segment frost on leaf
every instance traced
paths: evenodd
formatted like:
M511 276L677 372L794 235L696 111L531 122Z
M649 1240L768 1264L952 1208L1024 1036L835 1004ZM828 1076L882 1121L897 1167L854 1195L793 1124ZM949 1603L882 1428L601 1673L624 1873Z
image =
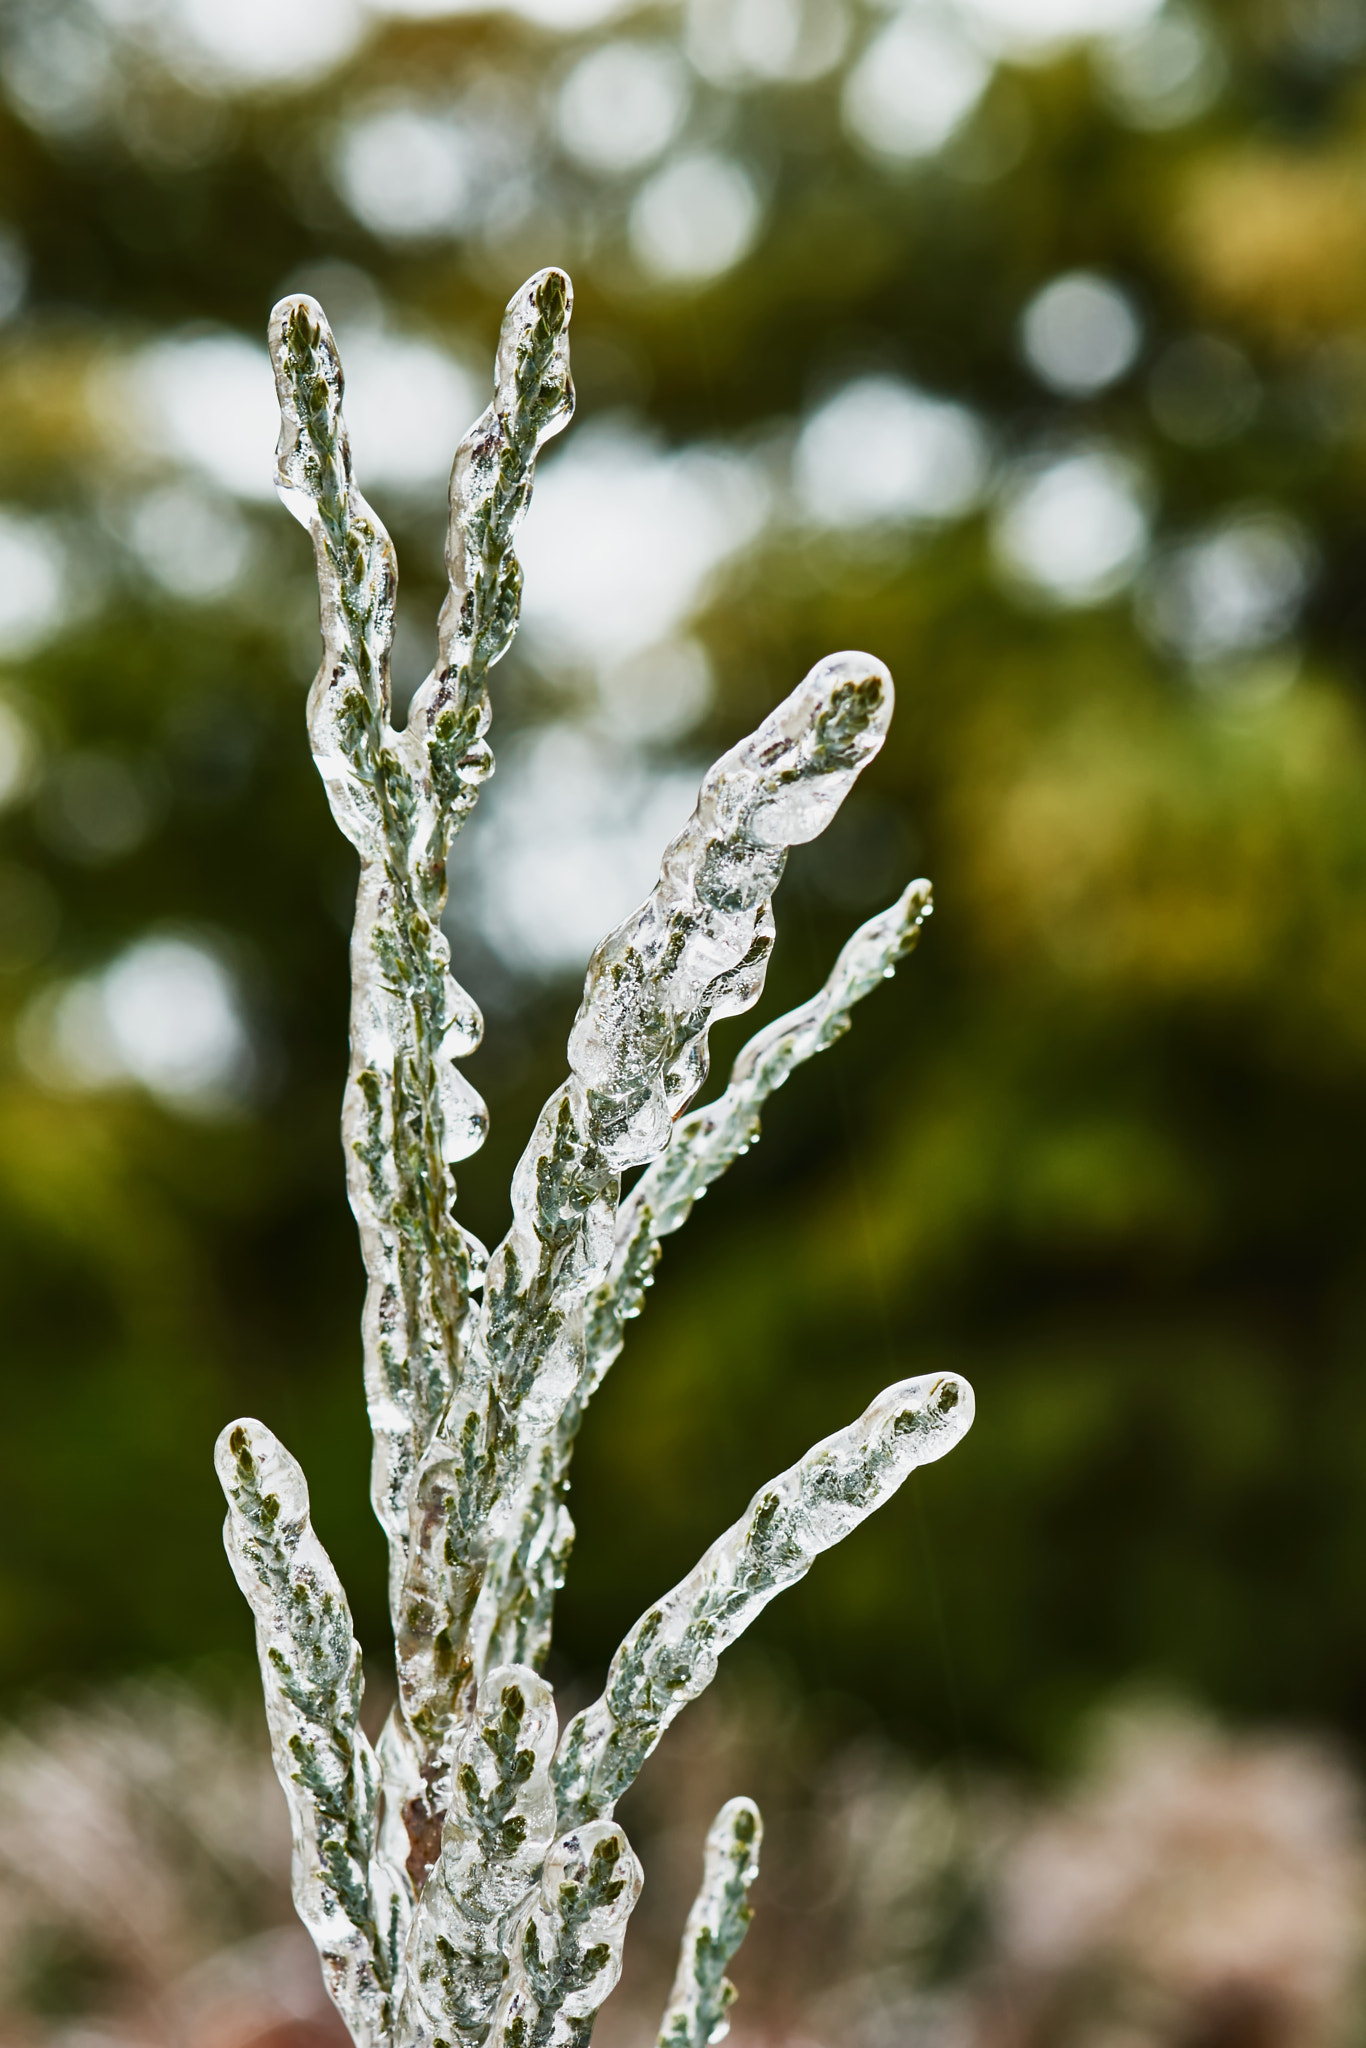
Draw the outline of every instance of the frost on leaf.
M353 478L341 362L321 306L299 295L276 307L269 330L281 415L277 481L283 501L311 535L320 590L321 662L308 701L309 740L337 822L359 854L348 1073L342 1111L347 1182L368 1280L361 1337L373 1441L372 1502L387 1539L399 1698L373 1751L360 1728L361 1664L343 1591L311 1528L301 1470L259 1422L230 1424L217 1445L230 1559L254 1614L275 1760L293 1820L295 1902L318 1947L331 1994L361 2048L581 2048L617 1978L641 1869L611 1809L674 1716L709 1683L719 1655L769 1600L969 1426L972 1391L952 1375L903 1382L759 1492L746 1514L630 1633L612 1663L604 1696L559 1734L553 1694L539 1673L573 1536L567 1498L571 1450L586 1407L640 1309L662 1241L755 1138L763 1105L794 1069L845 1031L853 1009L911 950L931 903L922 881L852 937L818 995L753 1038L714 1103L690 1108L707 1077L710 1026L758 1000L774 935L772 899L790 848L818 836L883 743L893 708L892 678L869 654L833 654L711 768L645 902L595 949L567 1049L567 1077L539 1114L512 1181L512 1227L490 1256L456 1219L453 1167L481 1145L487 1114L459 1067L483 1032L477 1005L455 982L441 922L450 849L491 769L489 671L511 643L522 591L514 543L542 445L570 420L569 278L554 268L530 278L506 308L492 402L455 453L436 659L400 730L392 724L389 671L398 578L393 545ZM757 1810L733 1800L715 1821L660 2043L671 2048L720 2040L732 1994L723 1971L744 1933L760 1838ZM646 1169L623 1203L622 1171Z

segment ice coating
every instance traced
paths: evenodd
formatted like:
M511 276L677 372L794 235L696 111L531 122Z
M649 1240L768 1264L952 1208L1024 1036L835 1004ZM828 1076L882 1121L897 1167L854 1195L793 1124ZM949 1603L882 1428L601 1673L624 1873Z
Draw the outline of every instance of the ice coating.
M509 1937L510 1969L489 2036L491 2048L582 2048L589 2038L594 2017L620 1977L626 1924L642 1890L642 1869L620 1827L600 1820L575 1829L555 1844L546 1859L540 1885Z
M334 1569L311 1528L307 1488L300 1466L262 1424L244 1418L223 1429L215 1448L215 1464L228 1504L224 1541L236 1579L254 1614L274 1764L289 1804L293 1839L293 1891L296 1907L319 1951L327 1987L360 2048L376 2048L390 2039L397 1956L406 1928L407 1903L400 1880L376 1853L375 1828L379 1773L373 1752L358 1723L363 1677L348 1604Z
M753 1914L747 1895L758 1874L763 1828L755 1802L742 1797L727 1801L714 1820L706 1838L703 1880L686 1925L674 1983L658 2036L657 2048L705 2048L722 2040L729 2031L728 2012L736 1997L735 1988L723 1974L744 1938Z
M455 1762L439 1857L426 1884L410 1938L396 2039L405 2048L457 2042L475 2048L486 2039L507 1968L499 1936L537 1884L555 1831L555 1798L549 1775L558 1729L550 1687L528 1668L513 1666L492 1671L480 1685L475 1713L464 1726Z
M312 535L319 579L323 657L309 700L309 739L337 821L361 856L352 953L351 1061L342 1113L350 1192L369 1280L364 1322L367 1389L375 1441L373 1500L390 1543L392 1596L397 1607L406 1551L413 1476L459 1376L464 1322L483 1253L454 1220L452 1164L482 1143L486 1112L454 1062L477 1047L483 1027L475 1002L453 981L441 922L449 848L489 772L487 671L506 649L515 627L522 579L511 543L530 494L536 452L573 411L566 336L572 295L564 273L547 269L527 282L509 304L499 345L495 399L460 446L452 472L446 556L450 588L440 616L436 665L413 699L403 733L390 724L389 662L398 575L390 537L355 485L343 415L342 364L321 307L303 295L280 301L269 334L282 419L277 461L281 498Z
M594 951L569 1045L570 1079L549 1099L513 1177L513 1228L490 1258L477 1342L511 1446L498 1477L489 1561L473 1625L474 1660L539 1662L546 1649L550 1601L574 1533L562 1495L560 1448L564 1418L578 1398L587 1360L585 1313L590 1296L606 1277L613 1254L621 1170L663 1152L678 1116L706 1077L709 1026L752 1005L760 992L773 935L772 898L789 847L822 831L883 741L894 704L890 674L873 656L848 652L826 657L754 732L720 758L704 779L693 817L665 851L655 891Z
M643 1174L618 1212L614 1256L608 1286L625 1270L631 1242L646 1223L657 1241L680 1228L700 1195L757 1139L761 1108L798 1066L834 1043L849 1029L853 1007L894 974L897 963L913 949L932 910L931 884L920 878L910 883L896 902L863 924L844 946L825 984L815 997L758 1032L737 1055L726 1090L716 1101L677 1121L669 1149Z
M839 1542L891 1496L914 1470L945 1455L971 1427L973 1391L958 1375L944 1374L903 1381L882 1392L855 1423L825 1439L755 1495L744 1515L709 1548L692 1572L634 1625L613 1658L603 1695L571 1722L559 1744L554 1773L564 1827L609 1813L677 1714L710 1684L721 1654L777 1594L803 1577L820 1554Z
M484 1539L491 1474L486 1412L458 1395L452 1400L440 1435L417 1474L412 1502L408 1558L395 1634L400 1713L423 1758L430 1759L423 1786L409 1788L407 1822L415 1850L419 1831L425 1835L425 1845L411 1869L419 1890L439 1836L444 1798L444 1767L453 1738L456 1703L467 1690L473 1674L469 1646L469 1629L486 1564Z
M390 539L356 487L342 414L343 371L320 307L300 296L276 307L270 334L281 407L279 490L315 542L324 657L309 698L309 736L336 818L360 854L344 1152L366 1268L365 1374L375 1447L371 1498L388 1540L399 1699L373 1752L360 1729L361 1664L343 1591L310 1526L302 1471L259 1422L231 1424L216 1449L231 1564L254 1613L276 1768L292 1815L295 1902L321 1953L327 1986L360 2048L587 2048L596 2012L616 1981L641 1870L610 1810L673 1716L709 1683L719 1654L773 1596L969 1426L972 1392L952 1375L904 1383L778 1478L619 1649L604 1696L559 1739L552 1691L537 1674L573 1533L565 1498L570 1448L584 1405L619 1349L624 1320L639 1311L661 1241L755 1136L762 1103L798 1064L846 1029L853 1006L910 950L930 902L920 882L851 939L817 998L753 1038L717 1103L686 1114L706 1073L709 1026L758 997L774 932L771 899L789 848L822 830L883 741L892 707L891 677L867 654L832 655L706 776L692 820L665 851L657 888L593 954L569 1048L569 1077L543 1110L513 1178L513 1226L490 1260L454 1218L452 1165L483 1141L484 1109L455 1064L479 1042L480 1013L453 979L440 921L450 846L490 771L488 670L510 643L521 596L514 540L541 444L569 419L568 278L547 269L515 295L502 326L494 401L460 446L453 469L437 659L400 732L391 725L388 675L397 575ZM745 1929L760 1826L750 1803L733 1800L715 1822L661 2043L720 2039L730 1992L723 1971ZM624 1206L619 1174L636 1163L648 1169Z
M583 1361L575 1394L562 1413L535 1475L535 1498L527 1503L539 1539L526 1544L524 1615L520 1640L533 1655L548 1638L554 1599L574 1533L565 1498L573 1446L585 1407L623 1346L625 1322L640 1313L664 1236L681 1228L696 1201L757 1139L762 1106L798 1065L835 1042L849 1027L853 1006L894 974L897 963L913 949L933 905L930 884L922 879L910 883L896 902L862 925L845 946L817 996L760 1031L739 1054L722 1097L674 1123L672 1141L617 1209L613 1254L606 1277L590 1297L585 1320Z
M818 995L759 1031L738 1054L726 1090L713 1102L677 1121L669 1149L642 1175L618 1211L613 1256L608 1277L592 1299L582 1399L592 1394L623 1345L622 1322L639 1314L662 1239L682 1227L697 1200L757 1140L762 1107L798 1066L834 1043L849 1029L853 1007L894 974L896 965L913 949L933 906L930 883L922 879L911 882L896 902L865 923L847 942Z
M811 840L825 827L885 738L894 705L891 678L883 665L864 653L829 655L750 736L717 761L704 780L693 818L665 852L659 885L643 905L599 946L590 963L584 995L568 1045L574 1080L592 1100L601 1146L617 1169L641 1163L665 1148L671 1120L706 1078L706 1036L712 1021L750 1007L762 983L762 962L743 972L790 846Z
M363 1322L366 1384L374 1442L372 1502L390 1543L390 1603L408 1685L401 1689L399 1720L384 1735L387 1853L405 1861L399 1829L431 1839L440 1823L431 1795L449 1715L428 1726L403 1711L414 1692L430 1701L446 1682L446 1623L430 1602L430 1560L418 1560L417 1589L406 1584L417 1471L461 1376L471 1291L482 1271L484 1251L455 1220L452 1165L482 1144L486 1111L454 1062L477 1047L483 1027L475 1002L454 982L441 923L449 848L491 770L487 671L511 643L522 583L512 540L530 497L536 453L572 414L567 337L572 295L567 276L550 268L529 279L508 305L498 351L494 399L458 448L452 471L446 553L449 588L439 619L436 665L413 699L401 734L390 723L389 663L398 575L390 537L355 485L342 409L343 367L321 307L304 295L283 299L271 315L270 342L282 418L277 462L280 496L314 539L324 655L309 698L309 738L334 814L362 860L352 944L351 1054L342 1118L350 1200L358 1223L368 1282Z

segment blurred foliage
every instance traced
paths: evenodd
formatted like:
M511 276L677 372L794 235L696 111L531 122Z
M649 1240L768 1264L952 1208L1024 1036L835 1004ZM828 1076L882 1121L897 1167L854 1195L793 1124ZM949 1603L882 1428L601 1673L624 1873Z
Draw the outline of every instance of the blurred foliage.
M1234 1712L1319 1717L1355 1734L1366 1707L1366 1190L1366 722L1361 545L1366 522L1366 13L1343 0L1232 0L1202 18L1220 77L1188 117L1141 122L1118 102L1098 43L1000 61L977 110L943 150L900 164L854 146L840 125L840 73L696 88L698 134L748 162L765 218L752 250L713 281L666 286L639 269L624 224L633 181L596 180L553 146L552 94L581 52L620 35L679 36L665 9L570 32L497 15L383 22L321 79L248 91L184 74L94 13L11 0L0 133L0 214L28 265L27 297L0 331L0 492L62 537L75 568L61 628L5 662L4 693L39 752L12 790L0 853L0 1282L8 1355L0 1677L12 1689L230 1648L247 1655L247 1624L219 1550L209 1445L231 1413L257 1411L301 1457L364 1638L381 1639L382 1545L367 1516L357 1324L362 1283L337 1150L351 866L307 757L301 699L314 660L307 544L270 505L242 504L252 568L216 595L168 594L127 549L122 508L150 476L113 378L120 355L199 324L259 339L274 297L342 262L374 282L394 322L486 361L503 301L530 268L553 259L574 272L581 419L642 413L670 446L717 440L778 462L799 418L851 374L885 371L977 410L1005 481L1039 452L1103 439L1140 464L1154 534L1148 572L1093 603L1050 602L1002 575L993 504L959 520L826 529L776 517L711 587L700 622L718 689L687 760L728 744L830 647L867 646L890 663L902 694L892 741L830 838L791 863L763 1018L808 994L848 929L921 867L937 882L937 917L914 962L768 1114L764 1141L669 1249L649 1309L583 1434L574 1502L581 1531L560 1628L569 1667L591 1673L641 1606L687 1566L760 1481L897 1376L952 1365L977 1386L974 1435L766 1617L757 1639L816 1692L849 1692L910 1738L1044 1758L1117 1679L1157 1673ZM256 1044L254 1090L231 1114L186 1113L138 1087L57 1087L23 1054L43 993L158 929L207 934L237 975ZM468 231L385 237L353 217L329 171L345 113L405 98L479 109L521 166ZM1305 604L1262 647L1201 664L1144 625L1154 579L1192 537L1250 506L1299 523L1315 564ZM511 1163L560 1068L574 985L514 977L472 938L456 970L492 1006L488 1044L469 1068L492 1107L492 1139L461 1177L469 1225L495 1238ZM1021 311L1051 278L1084 267L1119 283L1143 322L1138 362L1091 397L1051 392L1020 355ZM1237 421L1172 432L1171 350L1212 334L1252 394ZM583 676L523 650L498 671L495 738L565 713ZM435 613L438 527L430 501L374 490L397 539L413 619ZM133 779L140 828L82 836L69 778L93 757ZM720 1071L755 1019L715 1034Z

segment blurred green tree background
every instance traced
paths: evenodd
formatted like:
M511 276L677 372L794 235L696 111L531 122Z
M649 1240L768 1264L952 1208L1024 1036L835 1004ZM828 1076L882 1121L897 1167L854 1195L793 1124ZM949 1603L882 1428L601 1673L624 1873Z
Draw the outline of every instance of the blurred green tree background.
M561 1062L588 948L644 891L706 764L831 647L865 646L890 662L901 694L892 741L829 837L791 862L763 1018L808 994L849 929L923 869L939 910L915 960L768 1115L764 1139L677 1241L580 1447L563 1669L592 1674L640 1607L689 1564L762 1479L895 1377L951 1364L978 1388L974 1434L764 1619L754 1652L916 1742L1046 1760L1095 1698L1134 1678L1171 1680L1231 1713L1312 1716L1356 1735L1366 1712L1366 576L1366 6L1355 0L688 0L685 7L537 0L497 13L341 0L9 0L0 19L0 1285L6 1350L0 1680L11 1695L147 1664L249 1656L248 1624L220 1552L210 1443L232 1413L260 1413L302 1459L365 1640L382 1642L382 1546L368 1515L357 1330L362 1280L338 1154L352 856L331 825L303 736L317 613L307 542L271 499L272 401L261 337L272 301L298 287L324 300L347 358L359 478L395 532L403 577L398 686L422 675L438 601L444 472L485 397L501 304L543 262L573 272L579 419L545 463L525 535L526 624L494 688L500 769L452 863L455 968L488 1011L488 1042L469 1070L492 1106L492 1138L461 1176L465 1221L494 1240L511 1166ZM756 1017L715 1034L720 1076Z

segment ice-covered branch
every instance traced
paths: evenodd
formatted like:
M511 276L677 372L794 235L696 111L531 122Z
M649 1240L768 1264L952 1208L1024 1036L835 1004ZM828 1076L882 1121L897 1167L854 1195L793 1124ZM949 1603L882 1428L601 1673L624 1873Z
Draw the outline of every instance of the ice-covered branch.
M530 495L536 451L572 412L567 346L571 291L564 273L548 269L530 280L508 306L497 356L495 399L458 449L452 473L446 556L450 589L439 620L437 665L414 698L403 733L390 725L389 661L398 574L388 534L355 486L342 411L342 365L321 308L303 296L280 302L270 330L282 419L278 464L282 498L313 536L320 585L323 658L308 705L311 744L336 817L362 857L352 953L351 1060L342 1115L350 1194L366 1262L365 1373L374 1441L372 1500L390 1542L391 1602L399 1644L402 1718L382 1744L392 1825L402 1812L411 1833L429 1836L440 1821L428 1795L463 1665L449 1655L451 1592L428 1554L408 1572L417 1471L460 1379L470 1298L485 1255L455 1220L452 1166L482 1143L486 1112L454 1062L477 1046L483 1026L475 1005L450 975L448 943L440 928L449 848L489 771L487 671L506 649L516 624L522 576L511 544ZM420 1885L428 1858L419 1850L414 1879Z
M415 697L402 734L390 725L389 665L398 572L388 534L355 485L343 416L342 365L321 308L306 296L286 299L274 310L270 333L282 419L278 464L280 495L313 536L320 587L323 658L309 701L310 739L335 815L362 858L353 946L352 1056L343 1116L349 1183L369 1278L365 1320L367 1388L375 1437L374 1502L390 1542L395 1606L401 1584L415 1471L458 1379L470 1283L483 1255L454 1220L452 1164L482 1143L486 1113L454 1061L476 1047L483 1027L474 1003L453 981L441 920L448 848L489 772L487 670L506 649L515 626L522 580L511 542L530 493L536 451L573 410L566 341L571 289L563 272L548 270L529 280L508 307L499 348L494 401L459 448L452 475L447 555L450 589L441 617L437 666Z
M853 1008L893 973L898 962L913 949L932 907L931 885L922 879L911 882L896 902L861 926L845 945L819 994L758 1032L739 1053L722 1096L677 1122L670 1147L641 1177L618 1212L615 1247L608 1277L592 1298L581 1403L592 1394L622 1346L622 1323L638 1314L663 1238L681 1228L697 1200L757 1141L762 1107L798 1066L832 1044L849 1029Z
M565 1498L569 1453L583 1406L615 1355L665 1237L756 1134L761 1105L795 1067L845 1029L853 1006L910 949L930 901L923 883L854 936L816 999L754 1037L716 1104L685 1114L706 1076L710 1025L756 1001L773 939L772 896L790 848L819 834L883 741L892 709L891 677L870 655L832 655L710 771L649 897L593 954L568 1049L569 1078L544 1107L513 1177L511 1230L490 1259L454 1218L453 1165L482 1143L486 1112L455 1063L479 1043L481 1018L453 978L441 923L450 846L491 769L487 672L510 643L521 597L514 543L540 445L569 419L568 278L552 269L531 278L506 309L492 401L454 460L436 665L395 730L388 689L397 571L389 536L356 487L342 412L342 366L320 307L302 296L280 302L270 328L282 420L277 475L283 500L312 534L320 586L323 659L309 697L309 736L334 814L361 857L352 964L351 1058L342 1116L348 1180L366 1267L365 1378L375 1444L371 1497L388 1540L399 1699L374 1754L359 1727L360 1659L341 1585L311 1530L303 1473L259 1422L233 1423L217 1445L232 1566L254 1612L275 1760L293 1818L295 1897L357 2048L586 2048L597 2011L615 1983L642 1872L611 1809L673 1717L710 1682L719 1655L773 1597L969 1426L972 1392L952 1375L903 1382L768 1486L682 1583L636 1625L613 1660L605 1694L558 1739L553 1695L537 1674L572 1533ZM743 1935L760 1839L757 1811L733 1800L714 1823L660 2048L700 2048L725 2032L726 1965ZM622 1208L619 1176L634 1164L648 1169Z
M747 1798L734 1798L724 1805L707 1833L702 1884L687 1921L674 1983L658 2036L658 2048L705 2048L724 2039L729 2030L728 2012L736 1997L735 1988L723 1973L744 1939L753 1913L747 1895L758 1874L763 1824L756 1804Z
M500 1940L505 1924L537 1885L555 1830L555 1799L549 1772L558 1732L553 1697L546 1683L525 1667L505 1667L489 1674L480 1687L475 1714L465 1725L455 1763L440 1855L424 1890L409 1942L406 1991L396 2038L403 2048L434 2048L438 2042L476 2048L486 2039L507 1968Z
M839 1542L891 1496L915 1468L944 1456L964 1435L973 1417L973 1392L962 1378L946 1373L905 1381L884 1391L855 1423L818 1443L798 1463L757 1492L742 1518L709 1548L692 1572L636 1623L612 1659L604 1695L572 1721L560 1742L554 1772L563 1827L609 1813L675 1716L711 1682L719 1658L778 1593L801 1579L819 1555Z
M420 1891L437 1850L445 1801L445 1768L455 1738L458 1702L468 1695L473 1674L469 1646L470 1627L485 1568L487 1516L492 1491L486 1408L457 1395L414 1483L407 1565L395 1628L395 1648L402 1727L390 1727L381 1745L387 1783L400 1784L410 1851L406 1859L415 1889ZM415 1755L404 1756L403 1730L410 1734Z
M319 1949L330 1993L361 2048L380 2048L389 2038L398 1954L404 1937L407 1907L400 1881L376 1854L377 1765L358 1720L362 1686L360 1654L342 1586L309 1523L307 1488L299 1465L263 1425L247 1418L223 1430L214 1459L229 1506L224 1538L235 1576L254 1613L275 1767L288 1801L293 1835L293 1889L296 1908Z
M595 950L569 1046L570 1079L548 1101L513 1177L513 1227L490 1259L477 1337L495 1405L497 1474L489 1559L474 1622L474 1661L540 1661L547 1644L550 1601L572 1534L559 1483L558 1433L583 1381L587 1302L610 1268L622 1168L656 1157L669 1143L674 1121L706 1078L710 1024L748 1008L760 993L773 934L771 899L790 848L822 831L885 736L893 705L892 680L883 665L864 653L828 656L752 734L720 759L705 777L693 817L664 854L659 882L647 901Z
M626 1924L640 1894L643 1872L620 1827L608 1822L592 1822L567 1834L548 1854L539 1888L509 1938L510 1969L489 2036L490 2048L586 2048L598 2010L619 1979Z
M625 1322L639 1313L665 1236L681 1228L698 1198L757 1140L762 1106L799 1065L833 1043L848 1029L855 1005L895 972L896 964L912 950L933 904L930 884L922 879L910 883L897 902L867 921L844 946L824 986L814 998L757 1033L737 1057L726 1091L714 1102L676 1122L668 1149L647 1169L617 1213L614 1250L606 1278L590 1297L586 1311L583 1364L578 1385L543 1453L529 1525L561 1530L561 1545L543 1539L522 1565L527 1587L525 1640L534 1645L545 1639L571 1528L566 1501L569 1466L583 1411L623 1346Z

